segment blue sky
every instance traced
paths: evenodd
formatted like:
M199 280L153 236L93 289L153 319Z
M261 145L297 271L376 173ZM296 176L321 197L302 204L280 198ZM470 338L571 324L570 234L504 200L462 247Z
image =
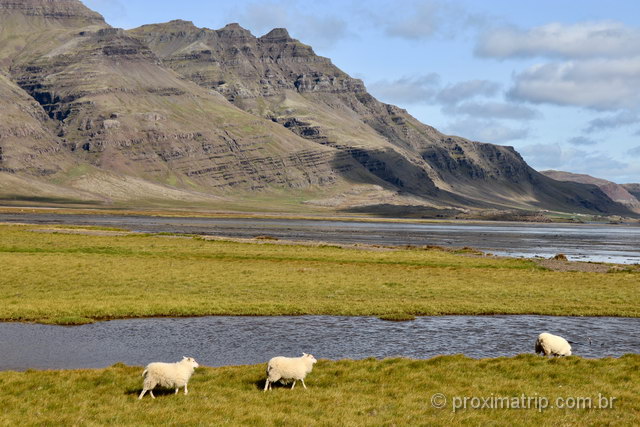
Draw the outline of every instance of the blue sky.
M101 13L112 26L126 28L178 19L193 21L197 26L217 29L236 21L259 37L275 27L286 27L292 36L313 47L317 54L328 57L340 68L354 77L361 78L370 92L380 100L403 107L421 121L447 133L485 142L514 146L531 166L538 170L553 169L588 174L620 183L640 182L640 2L636 0L451 0L339 1L306 2L295 0L237 0L233 1L175 0L83 0L87 6Z

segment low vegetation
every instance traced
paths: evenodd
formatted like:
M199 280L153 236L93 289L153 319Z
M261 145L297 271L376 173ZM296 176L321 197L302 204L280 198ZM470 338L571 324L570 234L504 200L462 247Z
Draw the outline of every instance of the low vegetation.
M261 244L206 240L192 236L126 234L113 230L91 229L82 234L80 228L62 229L24 225L0 225L0 321L34 321L63 324L84 323L100 319L157 316L242 315L299 315L303 314L399 316L454 314L530 314L640 317L640 273L637 269L614 273L565 272L549 271L528 260L477 256L469 253L458 254L436 249L349 249L332 246L296 246L261 240Z
M131 367L120 364L96 370L0 372L0 385L3 391L3 409L0 413L0 424L5 425L280 425L358 426L403 425L635 425L640 416L640 355L629 355L616 359L589 360L576 357L549 359L533 355L522 355L511 358L474 360L461 356L442 356L427 360L406 359L319 361L305 380L308 389L278 387L263 393L265 364L216 368L197 368L189 384L189 395L174 395L172 390L155 390L156 399L136 399L142 387L141 367Z

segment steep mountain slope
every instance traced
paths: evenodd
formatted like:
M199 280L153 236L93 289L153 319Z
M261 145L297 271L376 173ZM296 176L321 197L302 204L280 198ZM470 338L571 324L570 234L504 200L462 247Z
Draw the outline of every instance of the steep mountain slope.
M90 14L90 19L65 21L58 16L72 15L68 8L48 13L54 17L51 23L36 13L40 8L35 11L18 9L30 29L27 39L12 55L6 54L11 79L40 104L39 121L55 131L57 139L48 134L47 141L62 148L77 161L117 175L134 177L203 193L218 194L232 188L253 191L266 188L303 188L344 184L344 176L368 175L366 171L349 157L329 147L320 146L295 135L275 123L260 119L237 108L216 92L210 92L161 66L156 56L144 45L121 30L109 28ZM83 190L105 193L110 190L95 187L96 179L60 180ZM55 4L44 0L29 0L37 6ZM14 6L12 1L0 0L4 7ZM53 26L55 37L47 40ZM64 1L62 6L79 2Z
M218 30L200 29L185 21L151 25L128 31L111 28L102 17L75 0L0 0L0 198L28 196L113 203L210 203L221 200L252 199L255 206L267 197L276 204L292 201L339 208L387 203L438 208L550 209L580 212L629 213L624 207L611 201L598 187L552 180L531 169L513 148L475 142L443 134L423 124L398 107L379 102L367 92L362 82L349 76L279 28L258 39L235 23Z
M592 184L597 186L613 200L628 207L636 212L640 213L640 200L626 188L626 185L622 185L606 180L594 177L584 174L578 174L567 172L552 170L542 171L540 172L546 176L559 181L567 181L588 184ZM631 186L632 184L627 184Z
M421 123L400 108L379 102L368 93L361 81L351 78L332 64L329 59L317 56L311 48L291 38L285 29L275 29L258 39L237 24L230 24L219 30L197 28L190 22L177 20L164 24L146 25L128 32L148 45L169 68L204 87L216 90L240 108L283 125L294 133L314 142L346 152L389 187L445 205L462 206L522 208L544 208L605 211L619 209L597 188L553 181L531 169L513 148L474 142L461 138L444 135L433 128Z
M36 175L45 176L58 172L62 167L70 167L73 163L71 156L63 150L57 140L52 128L47 126L46 115L38 103L0 71L0 137L0 171L15 173L31 173Z
M640 200L640 183L630 183L628 184L622 184L623 187L631 194L639 200Z

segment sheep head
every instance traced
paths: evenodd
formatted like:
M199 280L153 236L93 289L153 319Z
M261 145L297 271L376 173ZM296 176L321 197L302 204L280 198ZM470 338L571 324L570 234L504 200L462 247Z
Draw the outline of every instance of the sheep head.
M317 361L313 355L305 353L304 352L302 358L306 358L310 360L312 364L315 364Z
M194 369L199 367L199 365L198 363L194 358L190 357L183 356L183 358L181 362L189 365L193 367Z

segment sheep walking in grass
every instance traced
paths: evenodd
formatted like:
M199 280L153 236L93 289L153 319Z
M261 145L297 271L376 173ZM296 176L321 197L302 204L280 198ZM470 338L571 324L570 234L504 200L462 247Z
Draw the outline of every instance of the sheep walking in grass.
M568 341L562 337L546 333L541 333L538 337L535 344L535 352L544 354L546 356L571 356L571 347Z
M311 372L314 364L317 362L313 355L303 353L302 357L292 358L280 356L270 359L268 363L266 372L267 376L264 391L271 389L271 383L278 381L294 380L291 389L293 389L297 380L301 381L306 390L306 386L304 380L307 374Z
M158 385L162 387L172 388L175 387L175 394L177 394L180 387L184 387L184 394L188 394L187 384L194 371L199 365L194 358L188 357L184 357L181 361L173 363L154 362L147 365L142 375L144 378L143 389L139 397L140 400L148 390L152 398L156 398L153 394L153 389Z

